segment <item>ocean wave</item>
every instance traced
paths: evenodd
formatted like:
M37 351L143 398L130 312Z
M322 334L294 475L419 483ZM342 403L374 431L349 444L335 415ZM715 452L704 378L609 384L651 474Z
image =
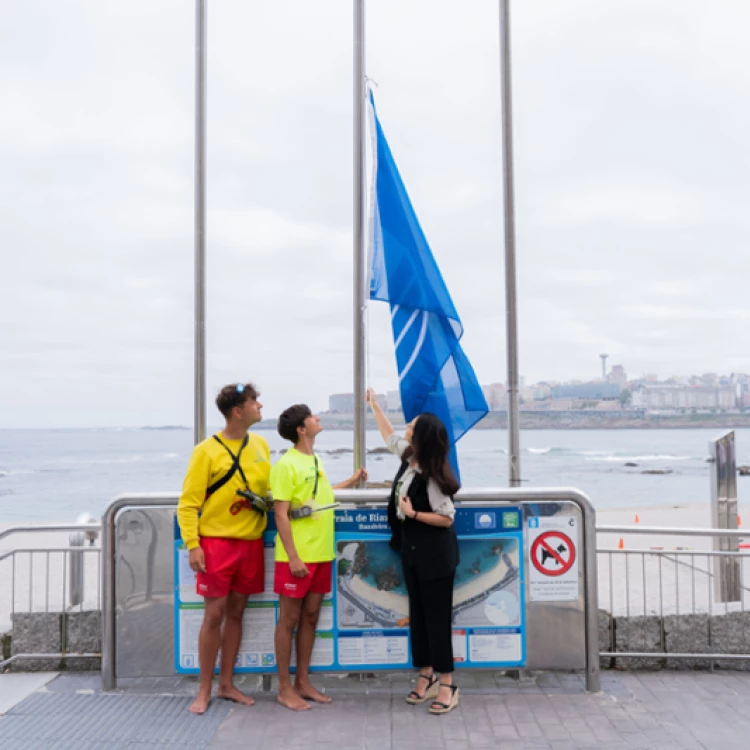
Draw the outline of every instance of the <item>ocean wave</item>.
M703 461L703 457L685 455L663 454L649 454L633 455L603 450L578 450L554 446L532 447L522 449L527 453L539 456L545 456L549 455L570 457L571 459L582 458L586 461L603 462L607 463L615 462L682 461Z
M698 458L690 456L681 456L666 454L656 454L640 455L634 456L628 455L606 454L608 455L586 457L586 460L590 461L605 462L617 462L621 463L625 462L664 461L677 461L702 460Z
M25 475L36 473L33 470L25 469L23 470L0 470L0 478L8 476Z
M161 462L165 460L173 460L181 457L179 453L171 452L164 453L149 453L145 454L141 453L119 456L111 456L97 458L67 457L56 460L55 463L67 466L72 464L76 467L93 466L124 465L139 463L144 463ZM48 469L45 471L68 471L71 469Z

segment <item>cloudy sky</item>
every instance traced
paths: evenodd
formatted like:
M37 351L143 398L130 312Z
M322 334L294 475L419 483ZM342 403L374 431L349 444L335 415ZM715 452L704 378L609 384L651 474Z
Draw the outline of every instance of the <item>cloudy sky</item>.
M750 371L747 345L750 224L750 47L746 44L750 5L742 0L536 0L512 1L520 366L527 380L596 377L604 350L631 375ZM0 427L192 424L193 284L194 10L192 0L29 0L4 4L0 33L0 258ZM252 379L260 385L268 417L299 399L323 410L329 393L352 390L352 3L339 0L210 0L209 20L207 358L210 397L225 382ZM497 0L370 0L367 7L367 72L376 82L379 114L412 199L465 326L464 346L482 382L505 380L505 361L498 21ZM381 391L397 386L387 310L376 304L370 312L370 382Z

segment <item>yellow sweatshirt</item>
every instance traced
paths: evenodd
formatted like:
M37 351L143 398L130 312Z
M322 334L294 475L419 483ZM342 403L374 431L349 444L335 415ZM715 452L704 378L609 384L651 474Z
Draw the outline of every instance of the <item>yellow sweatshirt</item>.
M240 472L236 471L233 477L207 499L206 494L207 488L228 473L233 461L227 450L211 436L196 446L191 457L177 511L177 517L183 539L188 549L198 547L200 536L247 539L260 538L266 526L266 516L248 507L235 491L246 488ZM249 432L249 440L242 453L241 466L249 483L249 489L262 497L266 496L269 488L270 464L270 451L265 439ZM219 437L236 457L243 440L227 440L218 432Z

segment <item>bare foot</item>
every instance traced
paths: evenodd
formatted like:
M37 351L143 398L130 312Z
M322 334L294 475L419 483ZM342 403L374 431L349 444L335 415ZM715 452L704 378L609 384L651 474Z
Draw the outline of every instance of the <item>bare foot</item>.
M291 687L280 690L277 699L280 704L294 711L303 711L308 710L312 707Z
M303 685L299 684L295 684L295 691L303 698L317 703L328 704L332 702L331 697L324 694L315 689L309 682Z
M200 692L189 709L192 714L203 715L206 711L210 702L210 693L206 694Z
M250 706L255 703L254 699L244 694L232 684L226 687L219 686L217 693L217 697L223 699Z

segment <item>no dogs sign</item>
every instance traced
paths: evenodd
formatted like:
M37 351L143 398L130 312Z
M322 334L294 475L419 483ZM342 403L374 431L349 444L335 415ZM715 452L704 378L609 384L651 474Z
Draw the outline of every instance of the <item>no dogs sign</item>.
M555 516L553 517L533 517L528 519L528 544L530 563L528 567L530 601L577 601L579 596L578 555L577 551L578 525L577 518L570 516Z

